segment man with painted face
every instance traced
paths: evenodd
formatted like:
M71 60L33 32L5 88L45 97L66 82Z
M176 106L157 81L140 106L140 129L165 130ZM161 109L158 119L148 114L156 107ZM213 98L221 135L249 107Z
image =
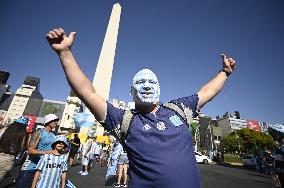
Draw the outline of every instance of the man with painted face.
M150 106L159 102L160 88L157 77L156 76L151 70L147 69L144 69L140 71L134 76L133 81L131 88L131 94L135 103L144 106Z
M143 69L134 76L131 88L131 92L135 104L135 108L132 112L133 116L129 127L127 136L124 144L128 154L129 162L129 172L130 180L128 186L132 188L171 188L175 187L182 188L186 188L191 187L196 188L200 187L199 178L193 148L192 139L185 122L176 112L166 107L159 102L160 89L157 77L153 72L148 69ZM68 37L62 28L57 28L47 33L46 38L53 49L58 55L69 83L71 87L94 115L99 122L108 130L115 130L122 122L125 111L121 109L116 108L102 97L96 93L95 89L92 84L81 70L78 65L71 51L72 44L76 33L72 31ZM171 102L188 109L192 112L193 117L197 116L196 111L217 95L221 90L228 77L235 68L235 62L232 58L228 58L222 53L223 67L217 75L200 89L197 93L193 95L172 100Z

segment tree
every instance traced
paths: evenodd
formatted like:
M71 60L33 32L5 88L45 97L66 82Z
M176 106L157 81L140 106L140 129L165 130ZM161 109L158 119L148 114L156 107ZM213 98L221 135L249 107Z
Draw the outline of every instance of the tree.
M267 149L271 151L275 150L277 147L277 145L271 136L265 133L259 132L256 131L252 129L244 128L232 133L228 136L220 141L220 146L222 150L223 151L229 153L247 153L249 154L254 153L258 153L262 150Z
M196 132L199 125L197 122L193 122L192 124L191 122L190 129L191 133L194 138Z
M220 147L222 152L225 153L242 153L241 148L243 148L243 142L242 138L241 138L237 135L233 133L228 136L222 139L220 143Z
M55 114L60 110L59 107L50 103L46 103L44 106L42 113L42 116L44 116L48 114Z

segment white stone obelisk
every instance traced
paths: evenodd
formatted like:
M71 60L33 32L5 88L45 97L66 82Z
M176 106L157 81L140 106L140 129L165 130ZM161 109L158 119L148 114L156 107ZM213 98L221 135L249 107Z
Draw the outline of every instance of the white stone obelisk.
M117 4L114 4L107 29L104 40L100 55L95 74L93 81L93 85L95 88L97 93L103 97L107 100L109 99L109 95L111 82L113 66L114 62L116 46L118 33L120 18L121 11L121 7L118 2Z
M121 7L119 3L117 3L113 5L113 7L112 12L109 21L105 36L99 58L95 74L93 80L93 85L96 91L99 95L103 97L107 100L109 99L109 95L112 75L113 66L114 62L116 47L118 34L119 26L121 11ZM97 126L96 134L101 135L102 135L104 130L102 126ZM90 113L90 112L87 108L86 111Z

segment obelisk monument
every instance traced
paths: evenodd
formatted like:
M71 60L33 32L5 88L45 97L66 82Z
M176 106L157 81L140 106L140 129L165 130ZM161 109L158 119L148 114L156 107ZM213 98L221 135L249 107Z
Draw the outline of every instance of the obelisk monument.
M112 12L109 21L105 36L100 54L94 77L92 82L95 89L98 94L103 97L107 100L109 99L109 95L112 75L113 66L114 62L116 47L118 34L119 26L121 11L121 7L119 3L117 3L113 5L113 7ZM98 135L102 135L104 131L103 127L99 125L96 130L96 134ZM87 109L86 108L86 112L90 113L91 112Z
M113 5L113 7L109 22L105 36L102 48L97 66L93 81L93 85L95 88L97 93L103 97L108 101L109 95L111 82L113 66L114 62L116 46L118 33L120 18L121 11L121 7L118 3Z

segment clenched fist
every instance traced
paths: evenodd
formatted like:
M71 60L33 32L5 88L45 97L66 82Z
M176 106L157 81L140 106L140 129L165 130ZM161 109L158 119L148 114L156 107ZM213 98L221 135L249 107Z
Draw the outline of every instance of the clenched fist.
M50 31L46 34L46 38L48 41L50 45L53 49L53 50L59 54L60 53L64 51L72 50L71 49L72 45L74 40L74 38L76 34L76 32L71 32L67 37L65 31L61 28L57 28Z
M229 74L233 72L233 71L236 67L236 63L234 59L232 58L227 58L225 54L221 54L221 56L223 63L223 69L225 69Z

